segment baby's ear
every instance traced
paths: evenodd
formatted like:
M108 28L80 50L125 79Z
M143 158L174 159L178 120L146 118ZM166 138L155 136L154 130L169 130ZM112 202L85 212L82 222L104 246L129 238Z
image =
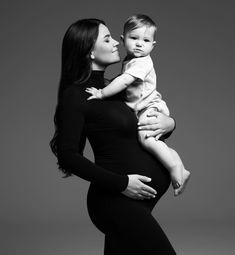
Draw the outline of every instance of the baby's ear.
M156 43L156 41L153 41L152 48L153 49L155 47Z

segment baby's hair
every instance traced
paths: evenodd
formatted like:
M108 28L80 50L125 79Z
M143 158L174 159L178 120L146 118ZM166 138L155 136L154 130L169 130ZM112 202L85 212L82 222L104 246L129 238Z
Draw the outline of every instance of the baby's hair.
M123 34L124 36L129 32L137 28L139 28L143 26L152 27L156 28L155 29L154 34L154 40L156 36L157 27L155 23L151 18L146 15L142 14L137 14L132 16L127 19L124 25L124 29Z

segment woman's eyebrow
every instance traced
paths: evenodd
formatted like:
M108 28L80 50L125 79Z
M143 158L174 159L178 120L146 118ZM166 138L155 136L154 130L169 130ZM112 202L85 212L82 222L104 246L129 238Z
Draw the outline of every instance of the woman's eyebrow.
M107 34L103 37L105 38L103 39L108 38L112 35L109 34Z

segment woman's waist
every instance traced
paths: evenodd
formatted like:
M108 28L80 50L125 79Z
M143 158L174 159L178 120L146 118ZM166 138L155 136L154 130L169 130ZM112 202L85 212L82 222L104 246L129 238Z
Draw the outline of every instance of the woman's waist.
M142 153L138 155L132 154L126 154L124 157L123 154L120 158L120 154L116 155L108 156L100 155L95 157L95 163L100 166L110 171L120 174L125 175L136 174L146 176L152 179L150 183L145 183L158 191L161 195L168 189L170 182L170 178L169 173L161 163L161 162L149 153L143 150Z
M117 172L121 174L129 174L133 173L138 174L151 173L151 172L163 167L159 160L155 158L149 153L145 151L143 153L143 151L139 154L137 154L133 152L128 153L124 153L122 152L110 155L95 155L95 163L100 166L105 168L111 171Z

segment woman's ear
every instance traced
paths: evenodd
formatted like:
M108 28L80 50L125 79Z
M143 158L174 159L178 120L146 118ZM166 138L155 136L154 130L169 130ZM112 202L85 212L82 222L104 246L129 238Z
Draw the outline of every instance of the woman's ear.
M92 59L96 59L95 58L93 51L92 51L90 55L91 60Z

